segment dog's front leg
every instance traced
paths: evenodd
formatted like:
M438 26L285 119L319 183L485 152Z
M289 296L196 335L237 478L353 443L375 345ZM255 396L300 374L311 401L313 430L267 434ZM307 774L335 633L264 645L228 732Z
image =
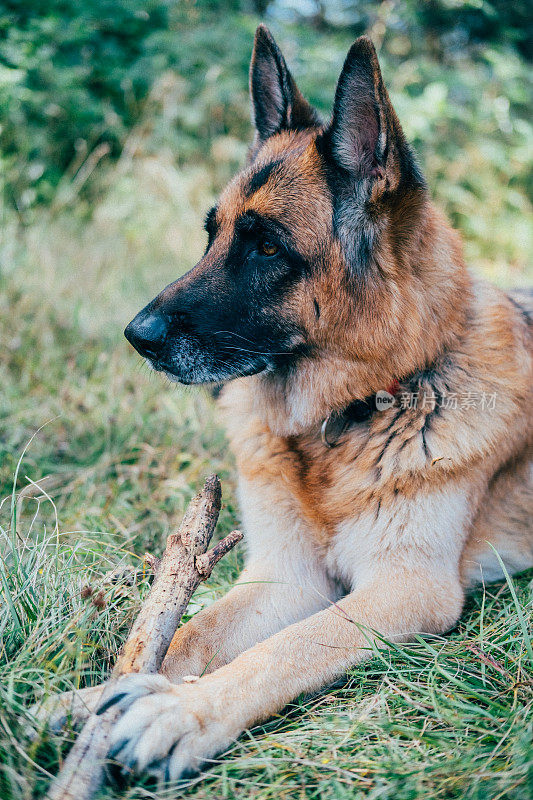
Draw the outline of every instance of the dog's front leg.
M111 753L122 763L133 770L148 770L159 775L174 778L198 769L205 761L220 752L246 728L269 717L301 693L315 690L335 680L349 668L371 654L369 644L374 630L395 641L407 640L416 632L443 632L453 626L460 613L464 597L456 573L447 574L440 563L430 570L419 569L409 572L391 563L387 569L383 567L356 590L338 603L290 626L246 651L229 664L201 678L194 684L175 686L162 676L135 676L125 679L117 689L114 700L125 712L113 729Z
M233 588L224 596L195 615L175 633L160 672L174 683L180 683L186 675L203 675L225 664L256 643L263 640L295 621L303 618L326 606L333 598L330 583L318 566L312 567L312 556L282 547L282 558L275 551L269 559L248 565ZM32 712L37 721L55 731L60 730L69 718L74 726L83 723L97 707L102 695L103 684L50 696L32 708Z
M236 585L224 596L195 615L176 632L162 666L161 673L174 683L179 683L185 675L204 675L228 663L244 651L296 621L300 620L325 607L334 598L331 585L324 574L317 569L310 580L309 569L298 570L299 562L292 557L285 562L273 556L268 561L250 564L242 573Z
M178 630L170 646L161 671L171 682L180 682L185 674L203 675L227 664L243 652L289 625L303 619L324 608L339 597L338 588L327 574L325 565L313 542L313 534L291 506L287 508L265 490L241 479L240 486L248 551L248 562L234 587L223 597L197 614Z

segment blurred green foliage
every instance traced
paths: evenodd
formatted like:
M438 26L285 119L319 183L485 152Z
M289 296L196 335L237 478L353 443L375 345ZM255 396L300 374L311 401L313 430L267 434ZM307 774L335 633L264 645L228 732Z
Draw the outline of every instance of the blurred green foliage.
M531 249L531 155L533 136L529 107L533 85L530 56L533 46L530 0L327 0L47 0L0 0L0 179L7 206L16 208L23 222L31 222L34 208L57 204L91 212L96 194L116 178L106 167L125 155L161 155L176 167L203 163L217 191L242 161L251 136L247 76L254 29L261 17L272 27L305 94L327 116L338 75L351 40L364 31L370 34L378 47L386 81L408 135L419 154L437 199L467 236L467 255L489 270L491 261L517 271L525 270Z

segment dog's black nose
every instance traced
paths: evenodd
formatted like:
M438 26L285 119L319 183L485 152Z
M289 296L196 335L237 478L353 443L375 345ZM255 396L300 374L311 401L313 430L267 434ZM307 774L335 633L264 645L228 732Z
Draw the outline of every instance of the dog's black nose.
M142 356L149 357L157 357L166 338L168 330L168 323L166 318L160 313L143 310L129 323L124 332L125 337Z

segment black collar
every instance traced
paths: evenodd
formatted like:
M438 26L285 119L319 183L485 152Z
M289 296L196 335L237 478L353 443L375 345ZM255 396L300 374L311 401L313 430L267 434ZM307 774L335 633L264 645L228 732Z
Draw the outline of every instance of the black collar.
M335 446L342 435L350 425L364 422L370 419L373 415L376 409L375 400L375 394L364 400L356 400L344 409L338 412L333 412L326 417L323 422L321 428L321 438L323 443L326 447L331 448Z
M321 428L321 438L324 445L329 448L334 447L342 435L350 425L366 422L373 416L378 407L381 410L394 403L394 399L401 387L399 381L395 380L386 390L375 393L362 400L355 400L344 409L337 412L331 412L323 421Z

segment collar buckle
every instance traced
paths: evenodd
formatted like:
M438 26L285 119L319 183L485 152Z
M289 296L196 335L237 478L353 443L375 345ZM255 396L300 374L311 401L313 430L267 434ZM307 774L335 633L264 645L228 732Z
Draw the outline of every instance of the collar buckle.
M349 405L341 411L332 411L323 421L321 427L321 441L327 448L331 448L335 447L339 440L350 424L357 424L369 421L378 407L381 411L383 407L378 404L376 400L376 393L362 400L355 400ZM380 392L378 395L384 394L389 395L389 400L392 406L395 402L395 398L401 387L399 381L395 380L387 389L384 393Z
M356 423L357 424L365 422L371 418L375 409L375 397L364 400L355 400L347 407L341 411L337 412L332 412L324 420L321 427L321 440L326 447L331 448L335 446L342 435L350 424Z
M331 412L323 421L321 427L321 441L327 448L331 449L337 444L338 440L345 430L348 424L348 421L343 410L340 412Z

